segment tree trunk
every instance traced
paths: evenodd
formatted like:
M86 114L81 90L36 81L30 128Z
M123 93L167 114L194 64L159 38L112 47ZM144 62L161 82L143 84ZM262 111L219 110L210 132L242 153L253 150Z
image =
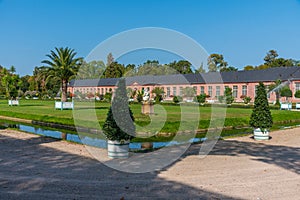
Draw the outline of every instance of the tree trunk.
M62 80L62 93L61 100L62 102L66 102L67 100L67 80Z
M280 94L278 90L275 94L276 94L276 105L280 105Z

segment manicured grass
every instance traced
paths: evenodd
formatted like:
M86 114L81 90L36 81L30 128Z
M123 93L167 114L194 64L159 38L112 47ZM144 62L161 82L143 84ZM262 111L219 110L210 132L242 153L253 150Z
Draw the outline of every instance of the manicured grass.
M137 126L137 131L145 133L149 135L153 135L158 131L168 133L175 133L179 130L186 131L186 130L203 129L210 128L211 118L215 119L211 122L215 124L222 120L222 115L226 114L224 126L239 127L243 127L248 126L249 118L253 109L242 107L237 108L231 107L228 108L220 106L213 107L207 106L202 107L195 104L177 105L155 105L155 115L149 116L141 114L141 104L133 104L130 105L134 115ZM74 119L76 119L76 125L92 128L100 127L104 122L110 105L109 103L97 102L75 102L75 111L69 110L54 110L54 101L34 100L20 100L20 105L11 107L8 104L6 100L0 100L0 115L26 119L70 125L74 125ZM300 112L276 110L271 110L275 125L285 122L298 121L300 122Z

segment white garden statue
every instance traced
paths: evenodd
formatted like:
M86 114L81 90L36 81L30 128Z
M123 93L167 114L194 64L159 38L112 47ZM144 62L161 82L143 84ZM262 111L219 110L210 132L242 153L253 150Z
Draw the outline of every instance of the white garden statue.
M143 101L149 101L150 96L148 90L146 89L144 90Z

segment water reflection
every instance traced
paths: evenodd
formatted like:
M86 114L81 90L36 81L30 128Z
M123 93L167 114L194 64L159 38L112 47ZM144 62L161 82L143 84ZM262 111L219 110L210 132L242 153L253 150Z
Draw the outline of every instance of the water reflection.
M93 146L101 148L107 148L107 143L105 139L98 138L94 137L85 136L81 136L64 131L50 130L45 127L34 126L21 124L13 123L15 122L9 123L6 122L2 123L0 121L0 126L2 126L11 128L15 128L19 130L27 132L50 137L60 139L65 139L72 142ZM176 141L173 141L169 142L153 142L153 147L154 149L161 148L166 146L170 146L182 144L182 143ZM134 142L135 143L130 143L129 148L132 150L141 150L142 148L142 143ZM192 138L189 142L189 143L200 142L205 140L205 138L199 139L201 138Z

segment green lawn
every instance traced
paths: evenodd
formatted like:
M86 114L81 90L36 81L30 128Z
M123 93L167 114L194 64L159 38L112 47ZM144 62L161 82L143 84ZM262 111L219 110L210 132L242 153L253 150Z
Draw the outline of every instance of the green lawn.
M146 132L151 135L157 132L176 133L181 125L180 130L185 130L204 129L209 128L211 117L213 114L213 123L222 125L222 115L226 115L224 126L243 127L248 125L249 118L252 110L248 108L234 108L216 107L212 108L208 106L204 107L191 104L185 105L158 105L154 108L156 114L151 117L141 114L141 104L132 104L131 106L136 122L138 132ZM74 115L76 120L76 125L78 125L93 128L103 124L110 104L101 102L75 102L75 111L69 110L54 110L54 101L32 100L20 100L20 106L9 107L6 100L0 100L0 115L47 122L51 122L70 125L74 125ZM295 120L300 122L300 112L272 110L272 114L275 125L287 121Z

